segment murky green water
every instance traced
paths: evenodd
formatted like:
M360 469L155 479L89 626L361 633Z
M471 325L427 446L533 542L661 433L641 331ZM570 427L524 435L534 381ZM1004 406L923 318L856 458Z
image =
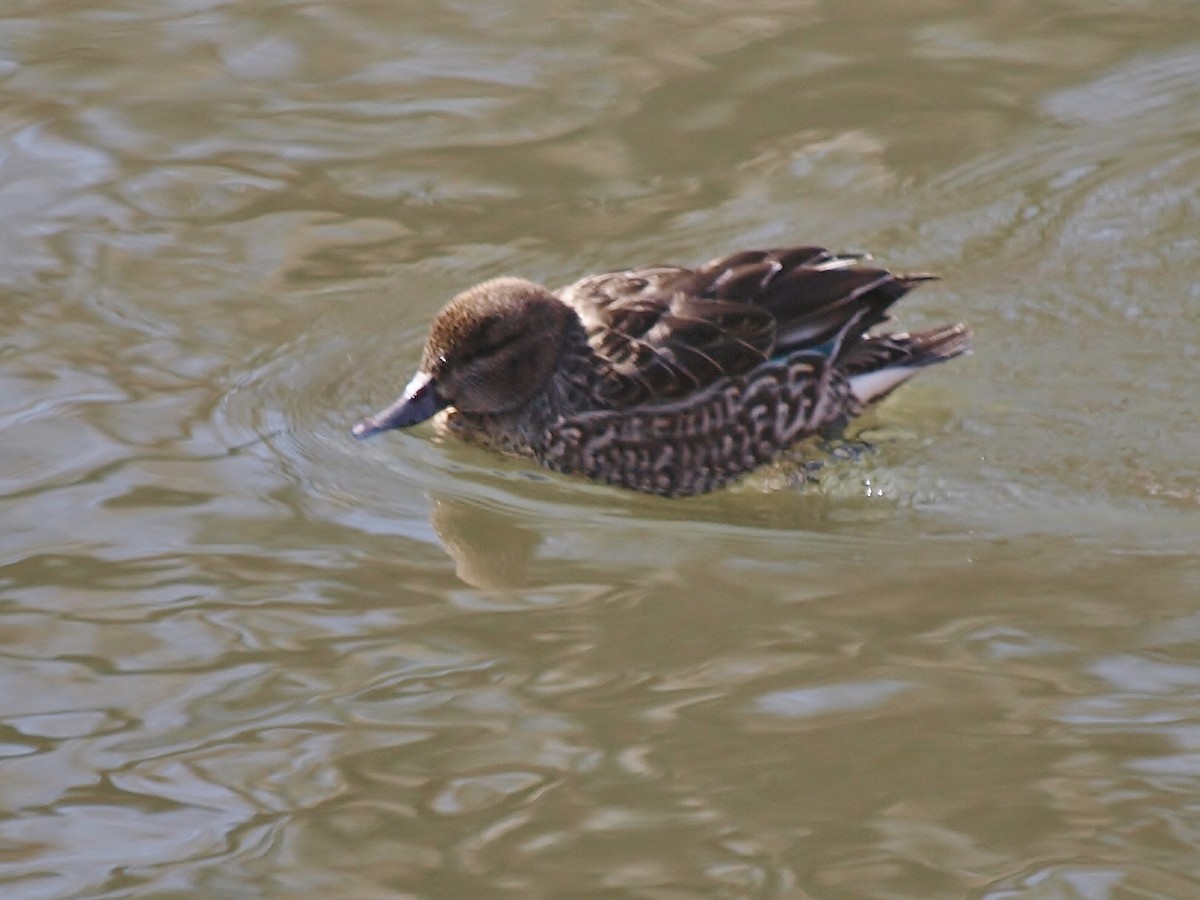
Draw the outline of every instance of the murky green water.
M0 12L0 812L0 891L5 897L670 898L1178 898L1200 895L1200 229L1200 7L1191 2L553 2L11 1ZM828 459L810 483L779 469L694 501L662 501L560 477L414 431L356 444L346 428L397 391L418 359L428 319L449 295L485 277L513 272L555 284L620 264L699 261L741 247L796 241L872 251L885 264L944 275L903 302L903 325L969 320L978 350L906 387L857 430L870 449Z

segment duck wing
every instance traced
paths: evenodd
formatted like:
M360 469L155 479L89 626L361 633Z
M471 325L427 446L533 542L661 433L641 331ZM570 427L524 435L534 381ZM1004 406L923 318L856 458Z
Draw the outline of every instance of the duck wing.
M695 269L673 266L660 266L594 275L561 289L557 295L580 315L593 350L608 363L609 372L599 391L613 409L676 399L706 388L721 379L742 374L770 359L803 350L816 350L834 340L844 349L885 318L887 308L927 275L898 276L879 268L863 265L861 256L837 255L817 246L745 251L713 260Z

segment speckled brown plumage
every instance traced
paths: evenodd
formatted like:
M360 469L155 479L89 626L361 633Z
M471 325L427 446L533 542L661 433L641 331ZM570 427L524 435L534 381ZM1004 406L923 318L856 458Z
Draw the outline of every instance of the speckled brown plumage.
M675 497L712 490L767 462L812 433L838 427L923 366L959 355L969 347L969 329L957 324L916 334L869 334L870 329L888 320L887 308L928 275L896 275L851 256L837 256L819 247L740 252L697 267L657 266L591 276L554 292L520 279L500 277L456 296L435 318L418 373L395 404L354 426L356 437L411 425L437 414L437 427L462 438L535 459L547 467L642 491Z

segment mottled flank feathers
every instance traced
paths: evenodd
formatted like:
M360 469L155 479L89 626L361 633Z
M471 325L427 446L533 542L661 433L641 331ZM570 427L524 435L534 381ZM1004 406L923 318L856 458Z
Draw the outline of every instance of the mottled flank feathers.
M499 450L530 457L555 470L655 494L677 496L710 491L770 461L807 436L837 428L925 366L957 356L969 349L969 330L960 323L911 334L870 334L871 329L889 320L888 307L931 274L895 275L856 256L836 255L816 246L736 253L695 268L656 266L591 276L554 292L526 280L506 277L485 282L457 296L435 317L418 372L395 404L354 426L359 438L435 417L438 428Z

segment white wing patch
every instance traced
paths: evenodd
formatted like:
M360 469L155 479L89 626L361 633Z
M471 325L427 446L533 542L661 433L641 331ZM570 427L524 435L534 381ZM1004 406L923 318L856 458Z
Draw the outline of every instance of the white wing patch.
M853 376L849 379L850 388L860 403L866 404L880 398L911 377L922 367L918 366L897 366Z

